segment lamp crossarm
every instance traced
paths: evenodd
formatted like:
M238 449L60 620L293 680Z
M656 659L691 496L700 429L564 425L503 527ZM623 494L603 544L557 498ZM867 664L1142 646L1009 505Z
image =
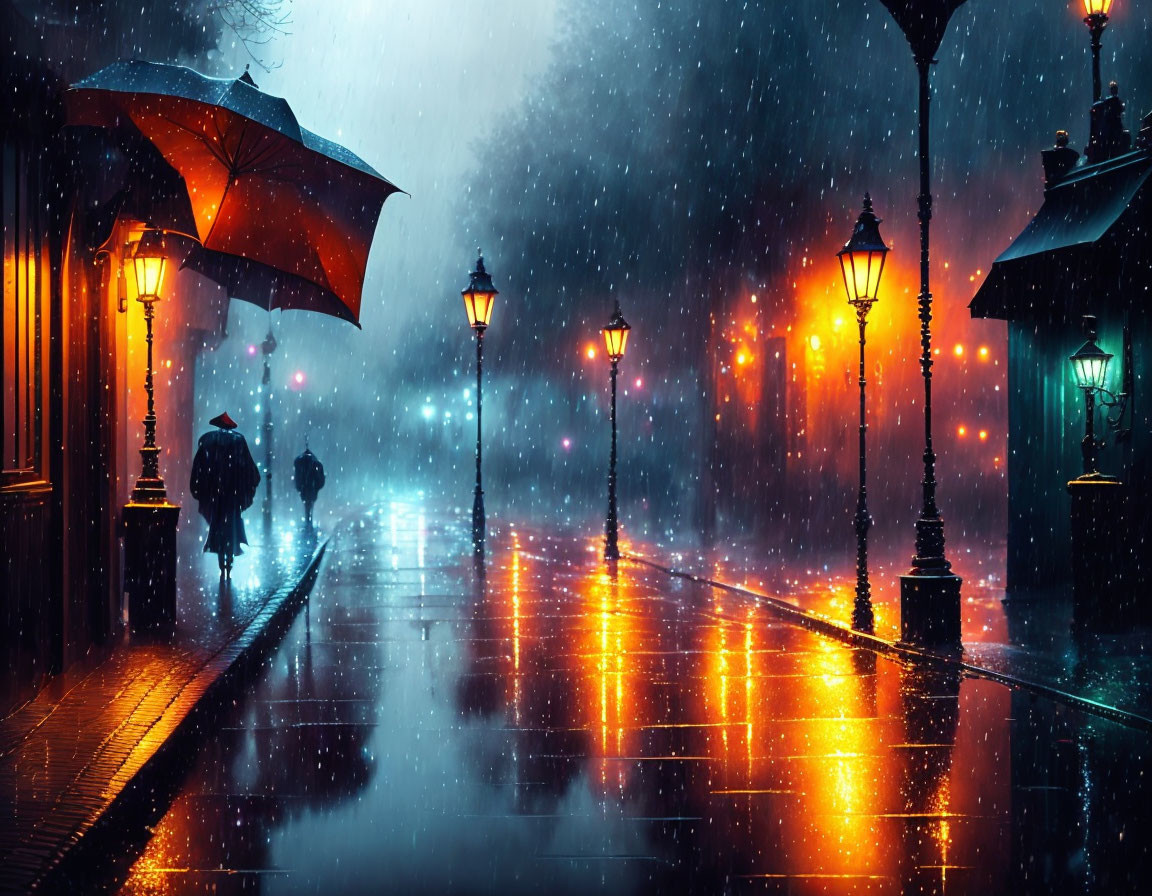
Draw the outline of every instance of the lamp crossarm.
M1124 418L1127 408L1129 395L1125 392L1115 393L1102 387L1095 387L1091 390L1095 395L1097 404L1112 411L1105 416L1105 420L1109 429L1115 434L1117 441L1123 441L1131 436L1131 426L1124 427ZM1103 440L1099 443L1103 446Z

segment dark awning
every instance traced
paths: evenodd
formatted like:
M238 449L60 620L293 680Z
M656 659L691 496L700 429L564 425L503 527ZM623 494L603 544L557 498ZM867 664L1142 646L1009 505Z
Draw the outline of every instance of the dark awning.
M1046 191L1042 208L1011 246L997 258L969 307L973 317L1019 320L1040 315L1068 320L1120 299L1120 275L1129 279L1138 275L1134 262L1139 258L1142 267L1147 268L1149 242L1147 183L1152 171L1152 153L1140 151L1076 170Z

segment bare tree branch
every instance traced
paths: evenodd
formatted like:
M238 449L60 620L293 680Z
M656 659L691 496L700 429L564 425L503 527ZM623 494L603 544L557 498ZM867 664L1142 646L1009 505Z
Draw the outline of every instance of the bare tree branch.
M278 36L288 34L287 26L291 23L290 0L213 0L207 4L207 13L219 17L226 27L236 35L253 61L266 72L279 67L280 63L271 63L258 54L258 49L267 46Z

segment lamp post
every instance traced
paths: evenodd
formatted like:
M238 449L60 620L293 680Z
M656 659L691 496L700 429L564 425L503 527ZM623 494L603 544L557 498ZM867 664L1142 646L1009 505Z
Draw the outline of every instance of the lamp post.
M479 248L475 271L471 272L468 286L461 291L470 325L476 335L476 414L477 426L476 449L476 477L472 521L472 537L474 550L478 554L483 554L486 524L481 475L482 451L481 433L483 336L490 321L495 296L499 294L485 268L482 252Z
M931 216L929 116L931 94L929 72L951 16L966 0L882 0L908 39L917 69L919 90L918 117L918 146L919 176L918 217L920 224L920 293L918 298L921 340L921 367L924 384L924 421L925 443L923 455L922 507L916 523L915 554L910 572L901 577L901 636L904 641L920 645L956 648L961 645L960 594L961 578L953 573L945 554L944 525L936 503L935 455L932 438L932 380L930 263L929 258Z
M1103 351L1097 344L1096 321L1095 316L1087 315L1083 317L1087 341L1068 359L1073 369L1077 386L1083 391L1085 399L1085 434L1082 442L1083 478L1099 477L1098 462L1098 449L1100 445L1095 434L1095 420L1097 393L1107 397L1101 402L1107 406L1113 406L1117 399L1104 388L1108 364L1114 355Z
M1132 560L1141 553L1130 527L1131 502L1126 485L1116 476L1102 474L1098 467L1098 450L1105 443L1096 437L1095 420L1098 404L1116 412L1105 417L1106 426L1122 441L1131 432L1124 427L1124 415L1130 395L1127 372L1132 368L1126 345L1124 393L1114 394L1105 388L1108 366L1113 356L1097 345L1096 318L1086 314L1083 319L1086 341L1069 359L1077 386L1083 391L1085 399L1085 432L1082 442L1083 473L1067 483L1071 500L1070 509L1071 559L1073 584L1074 626L1103 626L1111 628L1129 625L1138 611L1132 576L1137 566Z
M168 501L164 482L159 473L159 449L156 443L156 422L154 384L154 341L153 324L156 302L160 300L167 266L167 253L163 234L157 230L147 230L127 249L125 265L133 268L138 300L143 306L146 330L146 377L147 410L144 420L144 442L141 448L141 472L122 515L124 543L124 590L128 593L131 631L138 632L169 628L176 621L176 531L180 508Z
M602 330L605 340L607 354L611 364L610 373L611 395L610 415L611 425L611 443L608 482L608 508L606 521L605 560L615 560L619 559L618 536L617 483L616 463L617 459L617 426L616 415L618 363L624 357L630 326L623 317L617 299L614 312L609 322Z
M1114 0L1084 0L1085 14L1084 23L1089 29L1091 40L1093 84L1093 102L1100 100L1102 92L1100 65L1101 36L1109 21L1109 13Z
M144 441L140 451L142 462L141 473L132 492L131 501L138 504L164 504L167 498L165 485L159 473L158 462L159 448L156 442L156 421L154 391L153 324L155 303L159 301L166 271L167 259L162 231L148 229L129 249L129 259L134 272L137 286L137 299L143 307L146 330L146 366L145 389L147 396L147 411L143 421L144 429Z
M855 308L859 332L859 492L854 522L857 539L856 592L852 621L854 629L870 633L874 631L874 617L870 594L867 559L867 535L872 522L867 506L866 479L866 399L865 336L867 316L876 299L888 248L881 237L878 227L880 220L873 211L870 195L866 193L863 206L850 239L837 254L841 266L848 302Z
M263 355L263 371L262 378L264 413L263 424L265 494L262 509L263 525L266 536L270 535L272 527L272 506L273 502L272 481L273 447L272 393L271 382L270 358L276 349L277 345L271 326L261 346Z

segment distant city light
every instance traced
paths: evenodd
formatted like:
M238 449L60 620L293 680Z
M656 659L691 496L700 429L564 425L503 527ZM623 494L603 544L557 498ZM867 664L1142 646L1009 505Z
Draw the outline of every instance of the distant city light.
M565 450L569 450L571 447L571 442L570 438L562 438L562 445Z
M463 399L467 401L470 399L470 389L466 388L463 391Z
M747 357L744 352L740 352L736 357L736 361L738 365L743 365L747 363Z
M809 345L813 351L819 351L821 347L821 341L820 337L816 334L812 334L809 339Z
M588 345L585 350L585 354L588 359L595 359L597 355L596 348L592 345Z
M302 371L297 371L294 376L294 381L298 384L303 384L305 377Z
M641 389L643 385L642 377L635 380L635 389Z
M962 357L964 353L964 346L958 342L954 347L953 352L956 357Z
M982 360L986 360L989 356L989 350L987 346L981 346L978 351L978 355Z
M427 404L422 407L422 413L425 419L431 419L435 414L435 409L431 404Z
M965 437L967 431L965 426L962 425L957 427L957 435L960 437Z
M983 429L978 432L978 438L982 441L988 440L988 431Z
M750 299L752 303L757 303L758 299L757 295L753 294Z
M247 349L248 356L255 356L257 352L257 348L254 344L250 344Z

